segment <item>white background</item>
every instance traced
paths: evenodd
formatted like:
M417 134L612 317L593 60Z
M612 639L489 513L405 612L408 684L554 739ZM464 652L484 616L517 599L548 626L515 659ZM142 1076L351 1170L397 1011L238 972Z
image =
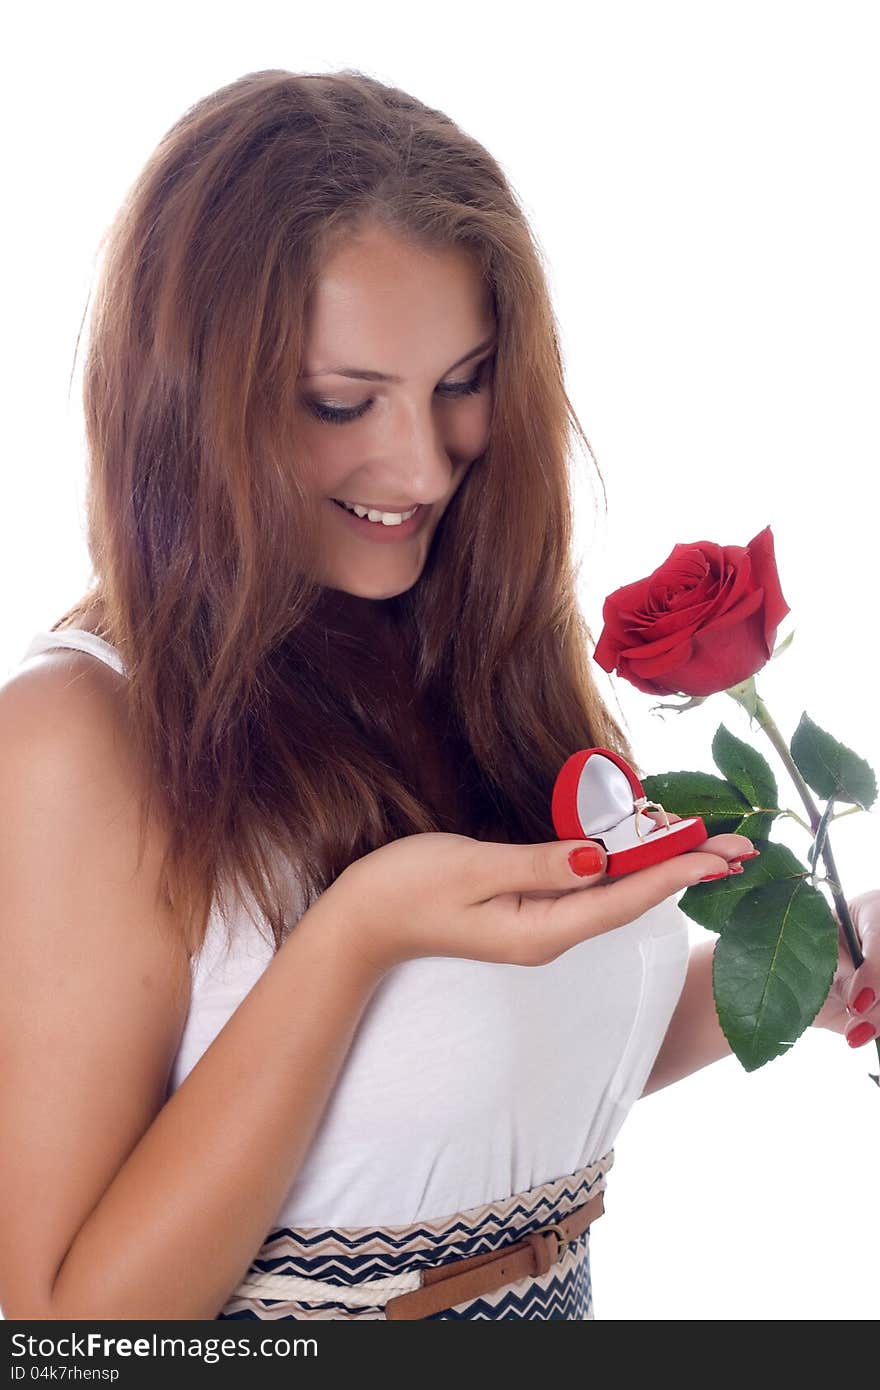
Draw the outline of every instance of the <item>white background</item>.
M6 443L0 513L0 671L13 670L33 633L56 619L86 584L79 370L70 379L99 239L127 186L168 126L197 98L250 70L358 68L443 109L498 157L524 204L543 250L562 334L570 394L609 489L607 517L586 454L577 459L584 610L598 640L604 595L658 567L676 542L706 539L740 546L771 523L794 645L758 677L758 688L787 738L804 710L878 768L876 578L880 286L877 161L880 12L873 3L545 3L526 14L500 4L334 4L330 10L252 3L46 7L17 18L3 86ZM874 1044L852 1051L841 1037L811 1029L785 1057L748 1076L732 1056L636 1104L618 1139L604 1217L591 1230L596 1319L869 1319L880 1311L876 1254L880 1237L880 1093L866 1077L878 1065ZM761 746L743 711L723 695L685 716L650 714L651 698L594 667L604 697L623 713L641 763L650 771L713 767L709 746L718 723ZM840 821L832 840L847 897L880 886L880 823L877 810ZM803 856L806 835L791 823L773 832ZM767 743L786 805L803 808Z

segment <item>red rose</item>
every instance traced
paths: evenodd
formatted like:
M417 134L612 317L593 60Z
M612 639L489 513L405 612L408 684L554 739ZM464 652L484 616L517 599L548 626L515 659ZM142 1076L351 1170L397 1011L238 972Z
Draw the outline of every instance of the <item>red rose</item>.
M722 546L706 541L675 545L667 560L648 577L618 589L606 598L603 608L604 626L593 657L607 672L614 670L641 691L652 694L711 695L746 680L764 666L772 654L778 626L790 609L781 592L770 525L745 546Z

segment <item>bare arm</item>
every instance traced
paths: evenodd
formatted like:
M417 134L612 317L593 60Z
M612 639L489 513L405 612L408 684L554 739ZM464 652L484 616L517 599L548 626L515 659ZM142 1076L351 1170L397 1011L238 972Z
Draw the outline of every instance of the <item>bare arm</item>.
M317 903L299 924L198 1063L160 1111L81 1228L55 1279L48 1316L58 1318L214 1318L262 1243L311 1142L371 990L329 945Z
M111 672L79 653L76 680L59 683L57 666L0 689L0 1024L2 1141L0 1151L0 1299L6 1319L211 1319L217 1315L264 1240L308 1149L375 980L345 949L343 925L328 891L304 916L202 1058L167 1102L163 1098L188 1007L189 961L160 898L157 873L162 843L158 833L138 872L135 779L115 709Z
M642 1092L642 1097L682 1079L710 1064L732 1054L732 1050L719 1024L712 989L712 965L717 936L691 947L684 986L654 1065Z

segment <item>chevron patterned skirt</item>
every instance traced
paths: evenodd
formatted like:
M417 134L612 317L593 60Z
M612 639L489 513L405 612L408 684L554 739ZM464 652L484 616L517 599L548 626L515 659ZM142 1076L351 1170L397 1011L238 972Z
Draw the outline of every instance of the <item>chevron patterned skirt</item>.
M218 1315L218 1319L362 1319L385 1320L384 1302L420 1286L423 1269L498 1249L573 1211L605 1188L614 1157L613 1148L595 1162L569 1174L500 1199L439 1219L389 1227L277 1228L270 1233L241 1282ZM457 1319L508 1320L594 1320L588 1227L545 1274L527 1276L428 1316L430 1320Z

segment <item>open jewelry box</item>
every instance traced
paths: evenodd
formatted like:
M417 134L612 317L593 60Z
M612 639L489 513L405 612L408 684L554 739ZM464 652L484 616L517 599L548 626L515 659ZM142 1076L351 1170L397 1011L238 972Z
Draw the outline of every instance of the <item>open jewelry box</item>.
M661 803L648 801L638 777L626 759L609 748L595 747L580 750L567 758L556 779L552 795L551 814L557 837L562 840L588 838L601 844L607 852L606 875L622 875L678 855L696 847L709 837L703 819L697 816L670 822ZM650 808L661 811L665 823L658 824L644 812Z

